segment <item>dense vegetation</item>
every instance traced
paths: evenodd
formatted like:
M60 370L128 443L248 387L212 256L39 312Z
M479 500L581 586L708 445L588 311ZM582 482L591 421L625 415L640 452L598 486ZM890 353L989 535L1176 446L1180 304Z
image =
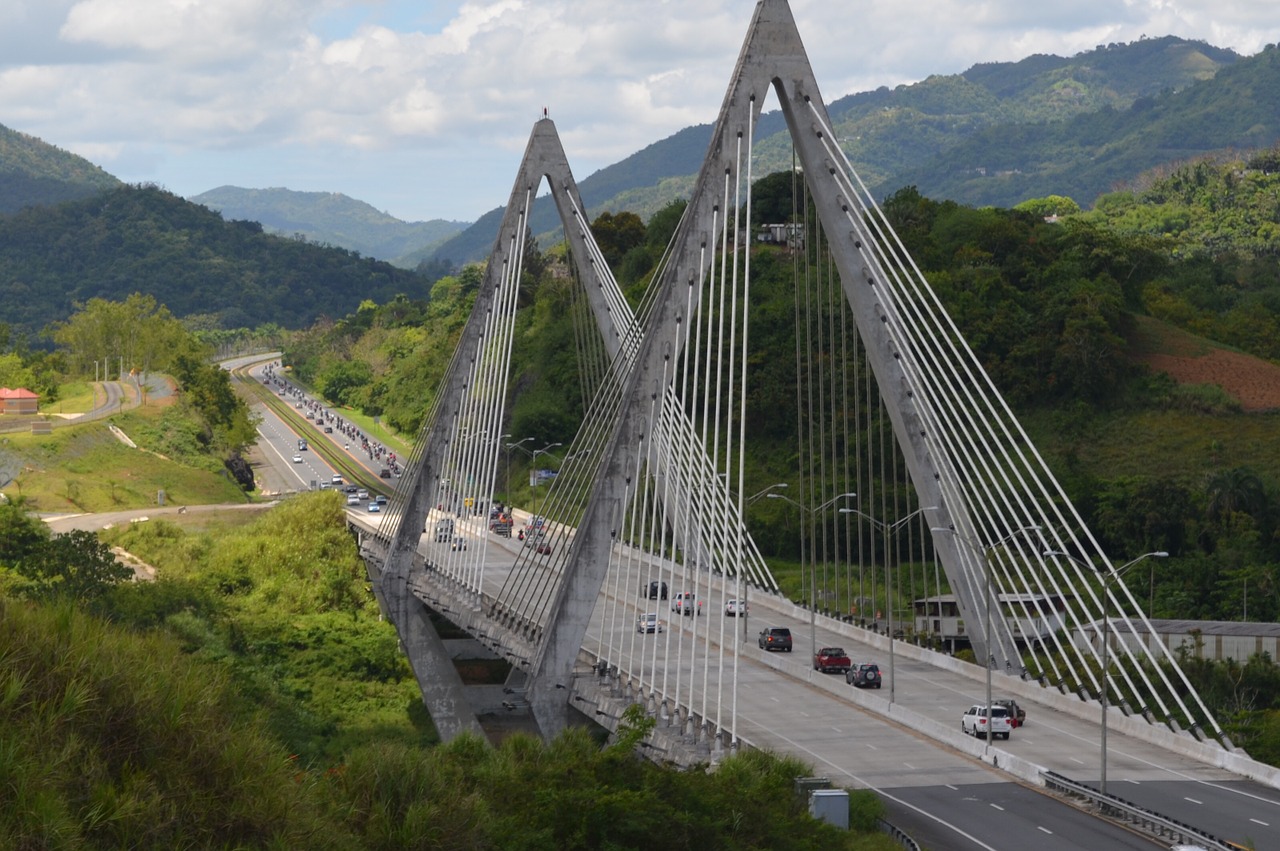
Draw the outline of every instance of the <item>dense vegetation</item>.
M1280 120L1268 105L1280 81L1280 50L1273 48L1220 69L1214 77L1182 89L1139 98L1126 109L1109 107L1075 115L1068 120L990 126L913 167L895 173L883 186L890 189L906 184L917 185L928 194L972 204L1014 205L1025 198L1052 193L1070 196L1085 204L1140 173L1170 162L1194 159L1216 151L1270 147L1280 138Z
M881 195L914 184L931 197L1012 206L1031 196L1068 195L1087 205L1099 194L1168 159L1201 155L1219 147L1271 145L1280 135L1264 94L1275 89L1262 57L1241 58L1231 51L1173 36L1104 46L1070 57L1036 55L1014 63L983 63L959 75L935 75L917 83L840 97L827 107L837 136L859 175ZM690 127L580 181L581 194L591 212L629 210L647 218L675 198L687 197L710 142L711 125ZM792 148L780 111L763 114L755 132L757 174L791 168ZM460 261L481 260L489 251L501 214L497 209L437 251L436 257ZM552 205L545 199L535 205L531 226L536 235L554 234L560 226ZM1213 88L1214 75L1237 64L1255 67L1250 84ZM1173 135L1176 146L1152 147L1142 128L1159 117L1161 139ZM1207 81L1193 102L1176 95L1199 81ZM1217 109L1232 120L1215 126ZM1159 96L1162 112L1150 109ZM1086 131L1089 135L1074 139L1068 134Z
M343 250L265 234L257 222L225 222L218 214L154 187L121 187L78 201L51 207L31 207L0 219L0 319L32 333L71 314L76 306L94 298L118 300L134 292L149 293L177 317L211 315L222 328L253 327L268 319L290 328L308 324L323 316L344 316L369 297L385 303L400 293L425 297L425 282L416 274Z
M118 180L88 161L29 136L0 125L0 214L13 212L27 206L54 204L86 197L121 184Z
M433 250L437 245L466 227L465 223L440 220L424 222L404 222L363 202L338 193L326 192L300 192L281 188L251 189L223 186L192 197L192 201L218 211L228 220L247 220L260 222L267 232L303 239L318 244L343 248L405 267L417 265L400 261L409 255Z
M496 748L469 737L439 747L391 625L379 619L336 494L320 493L298 498L246 526L193 535L164 522L137 524L110 537L159 568L158 582L123 584L111 553L88 532L50 538L41 523L15 504L0 506L0 784L12 796L0 812L0 845L7 848L278 847L328 849L581 849L641 847L657 836L674 847L724 848L873 849L894 847L871 832L881 808L871 793L853 794L857 833L847 834L812 820L790 790L793 778L809 771L798 762L753 752L728 760L715 771L668 772L633 755L650 723L637 714L607 748L583 730L572 731L548 746L518 735ZM49 555L64 538L93 556L68 582Z

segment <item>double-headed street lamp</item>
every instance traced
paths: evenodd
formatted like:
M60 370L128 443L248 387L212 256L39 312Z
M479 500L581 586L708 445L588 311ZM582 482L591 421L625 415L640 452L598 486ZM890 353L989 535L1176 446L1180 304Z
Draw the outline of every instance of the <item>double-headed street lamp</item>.
M993 635L992 612L994 607L992 555L997 548L1025 532L1040 531L1042 527L1038 525L1028 525L1017 529L984 547L979 543L962 535L952 527L931 527L931 531L937 533L949 533L982 553L986 590L985 647L988 658L985 665L986 671L985 685L986 689L985 715L987 722L987 731L984 743L984 755L989 752L992 735L992 669L996 661L993 649Z
M1047 550L1042 554L1046 557L1062 557L1100 574L1103 578L1103 604L1101 636L1102 640L1100 695L1101 713L1100 764L1100 790L1103 795L1107 794L1108 671L1109 665L1110 622L1109 611L1110 591L1114 582L1135 565L1148 558L1166 558L1169 554L1165 551L1156 551L1143 554L1117 568L1113 568L1108 572L1094 566L1065 552L1056 550Z
M740 590L738 605L739 609L735 615L741 620L744 641L748 638L748 599L750 580L744 576L744 564L740 562L737 566ZM785 482L778 482L770 485L747 498L744 502L744 506L749 506L763 497L769 496L773 490L789 488L789 484ZM742 521L745 523L745 516Z
M541 449L533 450L531 457L531 488L538 482L537 473L537 457L541 454L549 454L551 449L564 445L559 442L554 442L549 444Z
M894 638L893 617L893 601L889 598L892 592L891 561L886 550L885 564L886 568L885 584L888 618L890 691L888 703L893 704L895 700L895 685L896 681L895 670ZM864 519L880 530L882 537L887 541L892 533L918 515L925 511L936 510L937 506L925 506L917 509L889 525L857 509L847 508L838 509L840 514L851 514Z
M839 501L848 498L855 498L857 494L853 492L844 493L836 496L816 507L811 509L783 494L768 492L764 495L770 499L781 499L809 514L810 518ZM811 563L810 568L810 592L809 597L812 655L817 653L816 634L816 567Z
M523 450L522 444L535 438L530 436L513 443L506 443L507 469L507 481L506 485L509 492L511 488L510 477L510 470L511 450L518 448ZM503 437L508 437L511 435L506 435Z

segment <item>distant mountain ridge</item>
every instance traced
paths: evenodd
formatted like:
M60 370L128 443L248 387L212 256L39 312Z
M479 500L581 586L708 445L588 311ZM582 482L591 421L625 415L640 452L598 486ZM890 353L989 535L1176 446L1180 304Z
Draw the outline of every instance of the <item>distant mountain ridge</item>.
M122 185L119 180L88 160L49 144L35 137L0 125L0 213L11 213L28 206L57 203L86 197L102 190Z
M1260 56L1243 59L1233 51L1171 36L1102 46L1069 58L1039 54L1014 63L981 63L958 75L934 75L918 83L848 95L831 102L828 110L841 144L859 174L879 197L913 183L926 195L967 203L1012 206L1031 196L1068 194L1087 207L1117 176L1095 170L1072 181L1069 169L1035 160L1047 152L1035 146L1035 135L1087 115L1128 113L1158 99L1171 102L1195 86L1210 87L1222 69L1261 62ZM629 209L645 217L674 198L686 195L710 143L710 124L686 129L588 177L578 177L583 200L594 216L604 210ZM763 114L757 136L755 173L762 175L791 167L791 146L780 112ZM499 207L436 250L434 257L458 262L483 258L490 248L502 213ZM954 174L969 171L972 177L1000 178L1002 169L983 164L993 139L1026 140L1029 145L1015 157L1025 181L957 181ZM560 225L550 202L538 200L530 221L535 234L554 233ZM1132 168L1124 177L1131 179L1158 162L1137 155L1114 157L1118 169ZM1258 116L1266 104L1243 104L1242 115ZM1271 144L1264 133L1258 133L1256 145ZM970 151L966 158L950 156L956 150Z
M416 265L415 255L430 252L433 248L466 228L469 223L443 220L420 222L404 222L363 202L340 193L295 191L285 188L250 189L231 186L223 186L189 198L194 202L219 212L228 220L258 221L269 232L292 237L300 236L314 243L344 248L404 267Z

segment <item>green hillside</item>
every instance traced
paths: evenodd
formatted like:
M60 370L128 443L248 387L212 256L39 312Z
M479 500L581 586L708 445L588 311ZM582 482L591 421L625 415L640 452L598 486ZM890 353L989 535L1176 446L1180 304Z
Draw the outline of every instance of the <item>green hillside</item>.
M33 333L72 314L74 305L96 298L120 301L133 292L149 293L178 317L203 316L216 328L255 327L267 321L298 328L325 316L338 317L354 311L366 298L385 302L402 293L416 298L427 295L423 280L415 274L347 251L265 234L256 222L228 222L216 213L154 187L118 187L90 198L53 207L32 207L0 218L0 321Z
M86 197L104 189L120 186L120 181L87 160L48 144L34 137L0 125L0 214L13 212L30 205L53 204Z
M256 189L223 186L188 199L220 212L228 220L238 219L260 222L267 232L290 237L300 236L313 243L343 248L410 269L417 264L412 258L423 253L429 253L442 242L467 227L467 223L451 221L405 222L362 202L339 193L303 192L280 188Z
M1016 62L979 64L960 75L937 75L913 84L848 95L832 101L828 108L840 143L861 177L879 196L916 184L930 197L1012 206L1029 197L1066 194L1086 205L1112 184L1073 180L1079 161L1057 163L1037 146L1041 135L1078 116L1126 114L1139 100L1182 91L1244 60L1232 51L1172 36L1103 46L1069 58L1039 55ZM629 210L646 218L674 198L685 197L710 143L710 124L686 129L588 177L576 174L584 200L593 216L603 211ZM791 168L791 144L780 112L763 114L756 132L757 174ZM501 210L490 213L436 251L435 257L458 261L479 259L488 254ZM1115 139L1121 150L1108 153L1114 165L1107 179L1128 179L1162 161L1132 152L1133 139ZM1007 180L974 156L995 140L1018 156L1018 180ZM560 227L553 208L545 199L536 204L531 224L534 234L552 234ZM1238 100L1229 92L1220 108L1238 110L1239 120L1264 121L1266 103ZM984 167L991 178L980 183L989 194L977 198L975 187L949 184ZM1251 145L1270 145L1277 137L1260 133ZM1188 149L1170 153L1170 160L1186 157ZM1098 131L1106 141L1106 124Z
M1280 50L1272 49L1223 68L1214 77L1179 90L1137 99L1128 109L1107 108L1077 115L1065 121L1000 125L986 128L929 161L895 174L884 186L915 185L932 197L944 197L971 204L1011 205L1032 197L1055 194L1073 197L1083 205L1091 205L1097 197L1158 166L1182 162L1216 152L1270 148L1280 137L1280 114L1273 93L1280 89Z

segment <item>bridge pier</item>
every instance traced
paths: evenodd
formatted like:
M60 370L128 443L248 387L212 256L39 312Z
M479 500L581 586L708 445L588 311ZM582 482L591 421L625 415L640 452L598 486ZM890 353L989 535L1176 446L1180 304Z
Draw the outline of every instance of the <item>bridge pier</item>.
M401 646L409 661L419 687L423 702L442 741L449 741L465 732L484 737L484 732L466 695L466 689L443 642L430 619L426 606L414 596L410 588L408 570L383 571L375 554L365 551L367 571L382 610L398 631Z

